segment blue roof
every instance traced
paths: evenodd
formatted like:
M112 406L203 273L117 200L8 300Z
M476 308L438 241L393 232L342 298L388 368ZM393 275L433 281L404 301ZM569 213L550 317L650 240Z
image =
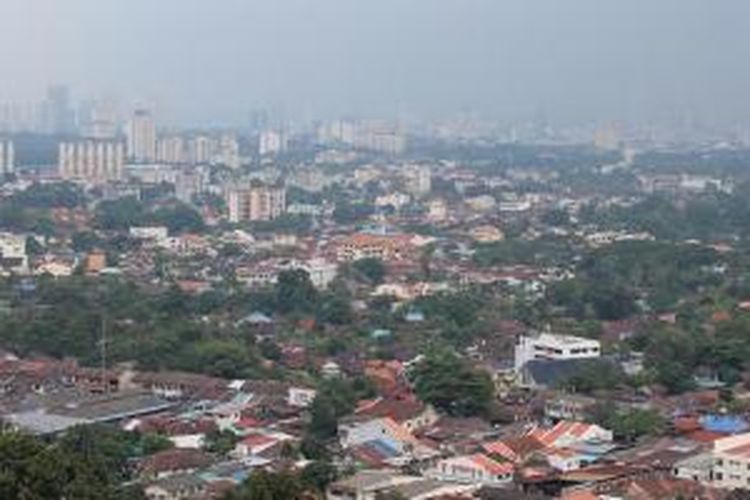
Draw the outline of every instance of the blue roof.
M707 415L700 418L700 423L705 430L718 433L733 434L746 431L750 426L745 419L739 416L731 415Z
M398 450L385 440L381 439L376 439L374 440L368 441L363 445L370 448L380 455L387 458L398 456L399 454Z

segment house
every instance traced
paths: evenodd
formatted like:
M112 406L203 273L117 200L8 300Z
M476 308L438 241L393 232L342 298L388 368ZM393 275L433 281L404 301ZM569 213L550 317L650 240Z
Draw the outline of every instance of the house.
M389 398L378 398L374 400L366 402L358 407L355 412L355 418L360 419L364 417L369 418L380 418L385 417L390 418L402 426L409 432L414 432L428 427L438 421L439 416L432 406L422 403L412 396L401 396Z
M491 486L511 483L515 468L514 464L507 462L500 462L480 453L471 455L460 456L439 460L435 466L425 471L426 477L441 481Z
M505 238L504 233L497 227L490 225L483 225L472 228L470 231L470 235L477 243L493 243L501 241Z
M141 227L129 227L129 236L134 239L152 241L162 241L167 239L168 235L168 229L164 226L145 226Z
M411 239L408 235L380 235L365 233L357 233L345 239L338 244L335 251L337 260L341 262L352 262L360 259L369 258L374 258L385 262L405 259L413 249Z
M482 445L483 451L493 457L497 457L509 462L519 465L525 462L533 456L544 459L550 466L559 471L567 471L579 469L597 460L614 449L612 432L593 424L569 421L562 421L551 428L535 428L523 436L486 443Z
M365 422L343 423L339 425L339 440L342 448L357 451L362 451L364 456L373 462L391 465L403 465L413 460L425 460L436 456L438 452L423 444L403 426L399 424L389 417L371 419Z
M139 469L142 476L152 478L160 479L179 474L189 474L206 467L213 463L214 458L200 450L184 448L175 448L173 449L163 450L145 458L141 463Z
M537 428L531 431L529 435L537 439L546 446L565 447L580 443L591 442L613 442L613 432L597 425L582 422L570 421L561 421L550 428Z
M716 440L711 453L714 462L712 474L712 485L723 488L747 488L750 483L750 432L740 434Z
M389 489L399 485L413 483L411 482L419 481L419 477L400 474L391 470L364 470L353 475L336 481L329 486L326 493L327 500L375 500L378 495L383 493Z
M584 420L587 416L588 411L596 404L596 399L592 397L576 394L560 394L545 401L544 414L546 418L556 422L560 420Z
M235 446L233 452L233 456L242 459L253 456L258 456L282 443L288 442L294 440L293 436L280 432L256 432L248 435L241 439Z
M207 482L202 479L196 474L181 474L163 478L148 484L144 488L145 497L149 500L186 500L200 497L206 492Z
M306 408L310 406L315 398L317 392L313 389L298 387L290 387L288 390L287 403L289 406L297 408Z

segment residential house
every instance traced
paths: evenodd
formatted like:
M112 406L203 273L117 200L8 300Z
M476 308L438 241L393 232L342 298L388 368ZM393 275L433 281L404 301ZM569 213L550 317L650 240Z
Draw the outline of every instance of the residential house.
M436 480L454 482L465 484L488 485L502 485L512 482L515 466L509 462L499 462L481 453L454 457L439 460L435 466L425 471L425 476Z

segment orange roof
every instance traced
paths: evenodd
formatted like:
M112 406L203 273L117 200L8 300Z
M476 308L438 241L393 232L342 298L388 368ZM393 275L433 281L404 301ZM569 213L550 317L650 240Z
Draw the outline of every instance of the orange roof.
M561 437L568 436L581 439L594 425L581 422L567 421L560 421L555 426L550 429L544 429L538 428L533 430L529 435L537 439L547 446L554 445Z
M495 441L497 442L486 443L482 446L485 451L493 455L497 455L507 459L513 462L520 460L518 454L502 441Z
M393 437L401 441L406 442L416 442L417 440L409 431L390 417L382 417L381 420L386 428L390 430Z
M277 439L265 435L259 434L251 434L240 441L246 445L250 447L254 447L261 446L273 443L277 441Z

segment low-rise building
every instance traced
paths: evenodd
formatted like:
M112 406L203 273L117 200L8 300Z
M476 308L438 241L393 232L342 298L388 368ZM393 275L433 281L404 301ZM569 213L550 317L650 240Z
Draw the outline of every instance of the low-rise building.
M498 462L483 454L477 454L453 457L438 461L436 465L425 472L425 476L442 481L447 481L465 484L473 484L487 486L494 486L506 484L511 482L515 468L514 464L507 462Z
M591 339L580 337L547 333L543 333L536 336L522 335L517 338L515 349L514 365L516 370L521 370L530 360L563 360L593 358L601 356L601 345L599 341Z

